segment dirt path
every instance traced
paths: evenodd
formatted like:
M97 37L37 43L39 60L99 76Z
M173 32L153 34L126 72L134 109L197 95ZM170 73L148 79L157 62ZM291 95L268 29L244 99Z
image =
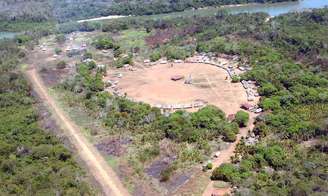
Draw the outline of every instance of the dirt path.
M215 168L221 165L221 164L230 162L230 157L233 156L235 150L237 145L241 139L242 137L246 137L248 133L248 130L252 130L254 127L254 123L256 115L253 113L249 113L250 115L250 119L246 128L241 128L236 140L234 143L230 144L228 148L222 151L220 151L220 153L219 157L214 160L213 163L213 168ZM225 188L217 189L213 187L214 181L211 181L206 188L203 194L203 196L209 196L216 195L220 196L231 193L231 188Z
M89 171L100 185L105 196L106 195L125 196L129 195L128 191L124 188L119 179L116 175L114 171L108 166L106 162L96 149L86 139L82 134L78 126L74 124L56 104L53 98L48 94L47 89L44 85L37 72L34 67L26 72L26 74L32 84L33 88L37 93L42 101L50 108L59 124L61 125L69 139L76 149L79 156L84 162L86 166Z

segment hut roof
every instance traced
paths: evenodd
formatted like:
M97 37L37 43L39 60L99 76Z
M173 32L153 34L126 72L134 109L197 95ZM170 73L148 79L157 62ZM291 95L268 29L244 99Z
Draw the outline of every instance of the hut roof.
M245 103L241 105L241 108L244 109L248 110L252 108L254 106L248 103Z
M171 80L176 81L183 79L185 77L182 75L174 75L176 76L172 76L171 79Z

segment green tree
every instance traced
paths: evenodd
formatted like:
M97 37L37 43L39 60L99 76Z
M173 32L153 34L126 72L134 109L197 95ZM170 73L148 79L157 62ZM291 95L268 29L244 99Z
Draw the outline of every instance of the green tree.
M236 114L235 119L234 121L241 127L246 127L248 123L249 119L249 114L247 112L243 111L238 111Z
M240 77L237 75L233 75L232 78L232 83L236 83L240 82Z
M278 91L278 89L271 83L264 83L266 84L262 84L262 85L259 89L259 93L264 96L270 96L274 94L274 93Z
M198 128L205 128L214 130L219 128L218 125L219 124L225 120L225 113L221 110L215 106L211 105L209 105L205 107L196 112L191 115L191 120L194 126Z
M286 158L286 154L282 147L278 145L272 145L274 146L266 147L264 150L264 157L267 162L272 166L276 168L285 165Z
M152 54L151 52L150 59L153 63L154 62L160 59L161 57L161 55L159 51L154 51Z
M239 173L237 168L232 164L228 163L223 163L218 167L213 170L211 177L212 180L220 180L230 182L235 182L235 181L240 179Z
M97 49L113 49L114 47L113 39L108 37L100 37L96 39L93 43Z
M224 141L229 142L233 142L235 141L237 137L235 133L233 131L229 130L225 131L223 133L224 138L223 136L223 139Z
M276 99L278 98L266 98L261 102L261 106L262 106L264 110L276 110L280 109L280 104L279 100Z

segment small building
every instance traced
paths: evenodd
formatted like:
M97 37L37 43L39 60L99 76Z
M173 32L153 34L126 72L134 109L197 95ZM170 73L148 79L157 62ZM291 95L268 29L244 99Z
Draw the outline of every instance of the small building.
M202 107L206 104L203 102L194 102L193 105L194 108L197 108Z
M254 101L255 97L251 95L249 95L248 97L247 95L247 100L250 101Z
M96 69L104 69L105 67L105 65L103 64L99 64L95 66L98 68Z
M245 68L241 66L237 68L241 71L245 71Z
M120 78L124 76L123 75L122 73L114 73L113 76L114 77Z
M243 80L241 82L244 88L247 89L249 88L249 85L247 81Z
M183 63L183 60L174 60L174 63Z
M182 107L185 109L189 109L193 107L193 105L191 104L186 104Z
M171 79L171 80L176 81L181 80L185 77L182 75L174 75L176 76L172 76Z
M257 108L255 111L255 113L260 113L264 110L261 108Z
M155 104L155 108L156 107L161 109L162 107L162 105L160 104Z
M214 155L214 158L219 158L220 154L221 154L219 150L218 153L217 151Z
M91 59L89 58L86 59L85 59L81 62L85 63L88 63L94 60Z
M170 105L163 105L163 107L161 108L166 109L172 109L172 106Z
M248 103L245 103L241 105L241 108L247 110L249 110L253 108L253 105L252 105Z

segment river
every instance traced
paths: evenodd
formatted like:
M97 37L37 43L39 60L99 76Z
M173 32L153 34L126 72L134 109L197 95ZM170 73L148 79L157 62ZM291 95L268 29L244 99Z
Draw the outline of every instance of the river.
M269 4L254 4L239 6L228 8L226 9L231 13L235 13L233 14L240 13L248 12L250 13L261 12L265 12L272 16L276 16L290 12L297 11L303 11L307 9L318 8L323 8L328 5L328 0L298 0L300 1L292 2L279 3Z
M194 15L201 16L212 16L216 14L219 10L226 9L229 13L233 14L244 13L250 13L263 12L267 13L271 16L276 16L287 13L295 11L303 11L308 9L317 8L323 8L328 5L328 0L298 0L300 1L268 4L256 4L234 5L230 6L232 7L227 6L223 8L221 7L214 7L200 8L196 10L191 10L191 9L180 12L176 12L165 14L161 14L145 16L136 16L141 18L166 19L170 19L174 18Z

